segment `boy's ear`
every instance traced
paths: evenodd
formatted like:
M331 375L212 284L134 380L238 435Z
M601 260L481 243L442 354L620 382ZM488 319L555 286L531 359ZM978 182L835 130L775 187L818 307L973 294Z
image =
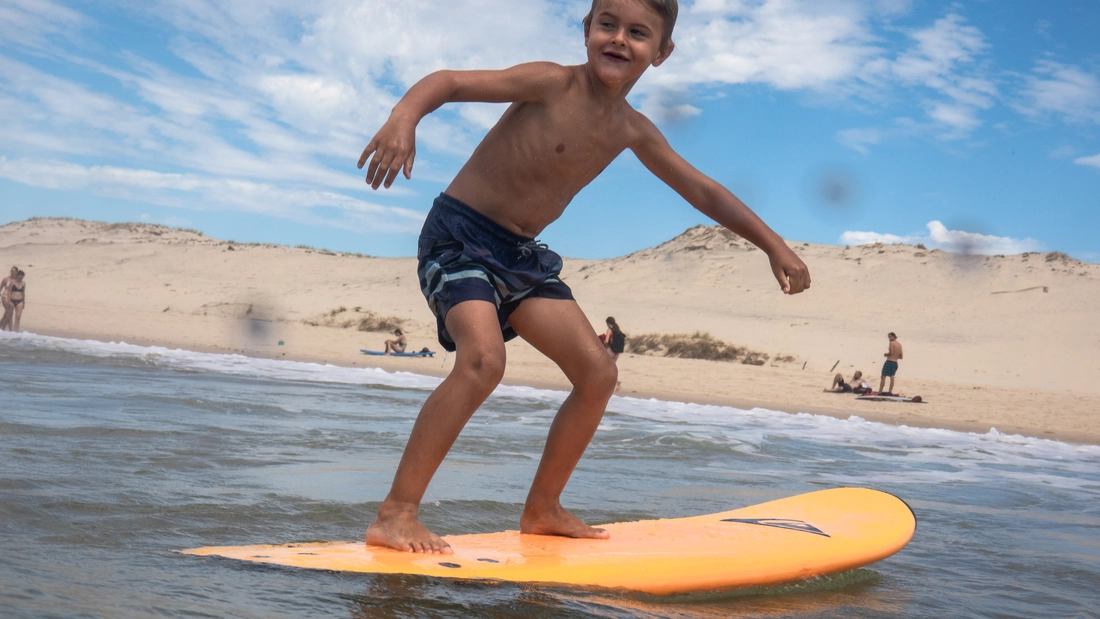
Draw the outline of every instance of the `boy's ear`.
M669 41L668 45L664 49L660 51L656 59L652 62L652 66L656 67L660 65L671 55L674 50L675 46L674 42ZM586 40L587 38L587 32L586 34Z

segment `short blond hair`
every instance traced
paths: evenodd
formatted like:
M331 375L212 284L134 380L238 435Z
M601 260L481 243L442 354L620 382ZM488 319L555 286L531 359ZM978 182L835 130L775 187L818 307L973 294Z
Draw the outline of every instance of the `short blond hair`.
M671 42L672 33L678 16L678 0L635 0L640 2L655 12L662 20L664 27L664 31L662 34L660 46L662 50L666 49ZM586 30L590 27L597 7L601 0L593 0L590 11L583 20L583 24Z

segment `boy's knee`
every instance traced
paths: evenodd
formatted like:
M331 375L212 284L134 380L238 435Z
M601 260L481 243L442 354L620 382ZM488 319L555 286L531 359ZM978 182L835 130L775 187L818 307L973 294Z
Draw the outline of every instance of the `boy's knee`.
M479 349L460 355L456 360L456 364L460 364L463 370L469 374L469 378L490 389L498 385L503 378L505 369L505 357L503 351L499 352L491 350Z
M579 389L590 389L600 392L613 393L618 380L618 368L614 360L609 355L603 354L598 356L582 374L580 380L574 384Z

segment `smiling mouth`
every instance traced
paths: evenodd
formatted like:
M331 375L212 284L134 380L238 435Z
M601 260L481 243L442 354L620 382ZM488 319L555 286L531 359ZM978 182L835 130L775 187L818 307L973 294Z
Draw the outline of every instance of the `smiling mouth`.
M615 52L605 52L604 56L615 61L623 62L627 62L630 60L623 55Z

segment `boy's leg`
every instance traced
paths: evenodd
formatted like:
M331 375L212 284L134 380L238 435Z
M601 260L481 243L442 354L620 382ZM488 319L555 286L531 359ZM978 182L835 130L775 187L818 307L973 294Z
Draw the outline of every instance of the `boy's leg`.
M583 538L606 538L609 534L604 530L588 526L560 506L560 496L574 469L597 429L617 380L617 368L609 353L600 343L588 320L575 301L543 298L532 298L523 301L508 319L517 333L558 365L573 385L573 390L561 406L550 428L545 449L529 493L520 523L520 532Z
M469 418L499 383L503 375L505 360L504 342L494 304L477 300L461 302L450 309L446 317L446 328L456 344L455 366L447 377L428 398L418 415L388 494L379 509L377 519L366 531L366 544L416 552L451 553L450 546L420 523L417 516L419 504L434 474Z

